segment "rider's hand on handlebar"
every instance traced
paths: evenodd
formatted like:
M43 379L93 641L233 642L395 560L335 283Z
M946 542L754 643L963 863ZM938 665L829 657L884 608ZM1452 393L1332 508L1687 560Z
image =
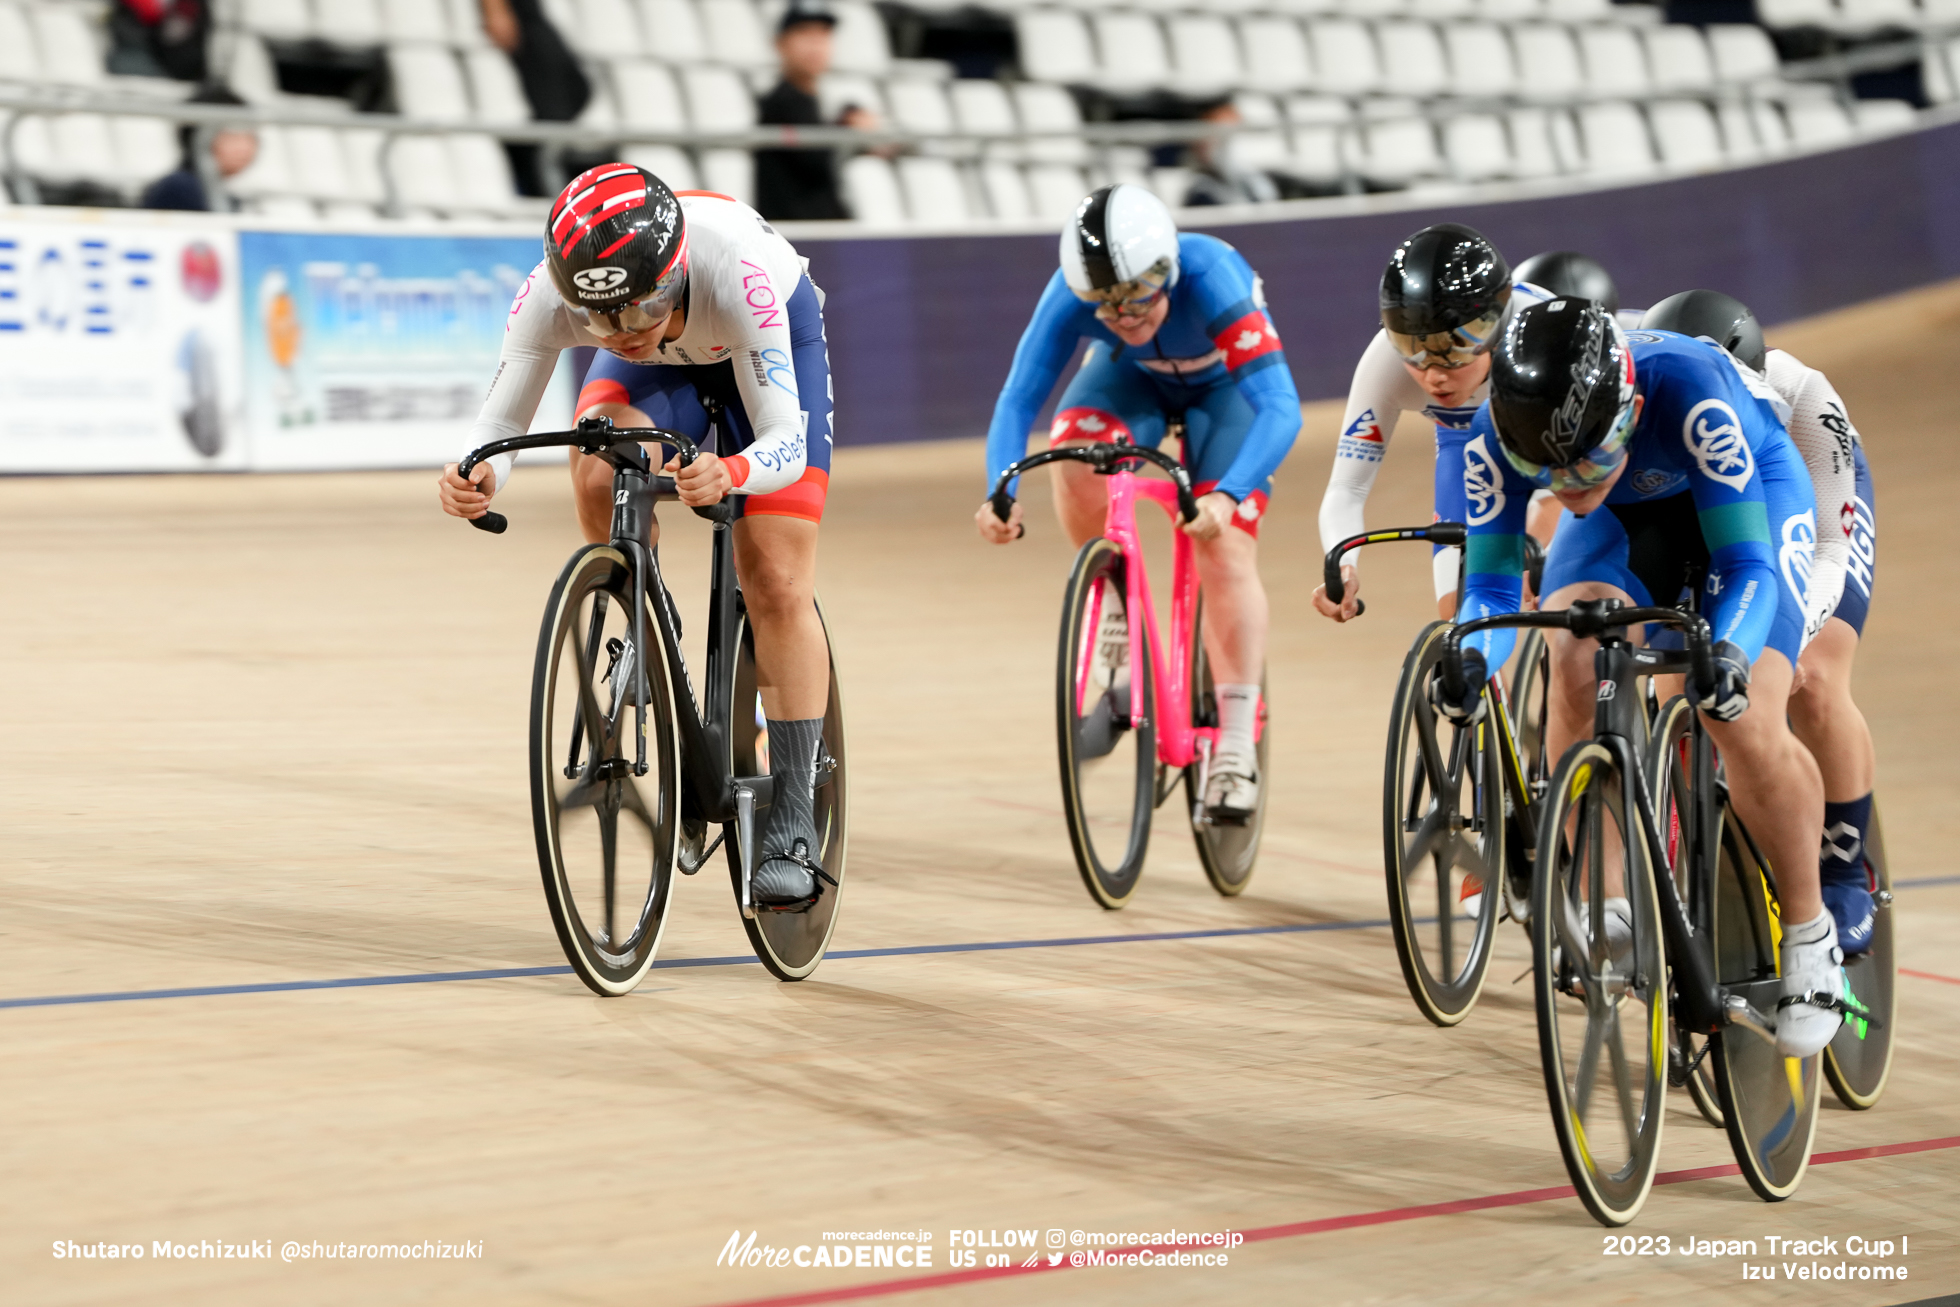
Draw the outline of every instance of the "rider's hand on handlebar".
M1215 540L1229 524L1239 505L1230 495L1220 491L1213 491L1197 498L1198 516L1189 522L1178 521L1178 528L1195 540L1204 541Z
M1439 674L1431 680L1430 691L1433 704L1444 716L1461 725L1471 724L1479 718L1485 707L1484 688L1489 676L1484 654L1480 649L1470 648L1462 651L1462 663L1464 678L1464 693L1462 698L1453 700L1449 696L1443 677Z
M1359 612L1358 575L1353 565L1343 565L1340 570L1344 591L1343 601L1337 605L1329 599L1324 584L1315 588L1312 597L1313 606L1320 614L1338 622L1353 620Z
M459 463L447 464L438 479L440 503L445 513L471 520L480 517L489 510L489 505L496 492L495 470L486 460L474 467L468 482L458 475Z
M991 499L983 502L974 517L981 537L988 542L998 545L1012 542L1025 533L1022 505L1018 501L1014 502L1006 522L1002 522L995 514Z
M1749 707L1747 690L1750 682L1751 668L1743 650L1731 641L1717 641L1712 651L1716 681L1714 686L1700 686L1690 676L1688 692L1699 708L1718 721L1731 722L1739 718Z
M702 451L690 465L682 468L678 453L660 470L674 478L678 499L689 508L711 506L721 501L733 487L734 482L725 462L714 454Z

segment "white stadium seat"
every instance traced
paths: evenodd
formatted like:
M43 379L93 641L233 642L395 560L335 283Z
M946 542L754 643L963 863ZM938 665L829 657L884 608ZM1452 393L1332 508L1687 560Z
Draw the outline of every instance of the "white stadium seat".
M1543 17L1545 10L1544 0L1484 0L1479 11L1481 17L1493 21L1514 22L1535 20Z
M1302 12L1324 13L1337 10L1344 14L1371 20L1402 16L1411 10L1410 0L1343 0L1338 4L1320 4Z
M1425 21L1438 22L1477 16L1478 6L1475 0L1415 0L1408 8L1412 16Z
M907 218L902 192L894 170L888 161L873 155L859 155L848 160L842 168L842 188L850 211L857 221L879 225L901 225Z
M487 126L515 126L531 121L531 110L514 67L505 52L492 47L464 50L460 56L474 111L473 121Z
M776 64L776 57L751 0L701 0L699 9L709 55L722 62L741 67L767 67Z
M523 205L516 191L507 154L496 137L476 133L460 133L448 138L446 143L460 205L472 211L500 215L521 211Z
M275 66L262 40L250 33L239 33L234 37L228 56L213 51L227 85L251 105L268 105L278 101L280 94ZM0 46L4 46L4 36L0 36Z
M1589 94L1599 96L1621 95L1638 96L1649 91L1652 84L1648 72L1645 53L1636 32L1626 27L1598 26L1579 29L1578 40L1586 72L1586 88Z
M882 77L891 71L892 56L885 27L876 10L863 0L832 0L831 9L837 20L834 36L834 67L841 72L853 72Z
M395 41L424 42L449 42L453 40L448 9L442 0L383 0L382 9L383 26L387 39Z
M314 199L332 200L346 197L350 191L347 163L338 134L332 128L320 126L289 126L282 129L291 173L290 181L295 192Z
M1327 19L1310 22L1308 28L1317 74L1316 89L1332 94L1365 94L1383 89L1384 81L1381 63L1373 35L1365 24L1348 19Z
M282 223L302 222L309 223L319 218L319 211L314 202L298 195L267 195L251 200L246 206L246 211L256 216Z
M1081 125L1080 111L1073 97L1060 86L1020 83L1013 86L1012 94L1022 129L1028 131L1078 132ZM1087 158L1086 146L1079 136L1060 136L1027 143L1026 154L1029 159L1072 164L1080 163ZM1030 173L1030 187L1037 185L1034 175Z
M1270 173L1291 171L1291 150L1284 128L1284 118L1278 105L1267 95L1241 91L1232 98L1232 104L1248 129L1237 132L1228 139L1227 150L1232 163L1239 168Z
M273 39L304 39L315 34L314 15L309 0L238 0L238 22L245 30Z
M622 126L663 131L678 131L687 129L688 122L680 91L669 67L646 59L614 60L610 65Z
M756 101L736 73L727 68L690 66L681 69L682 86L690 123L696 130L713 131L742 130L755 125L758 112Z
M409 135L396 138L385 162L388 176L393 180L399 202L406 207L433 210L446 215L467 207L462 201L458 184L442 137Z
M1003 84L992 79L959 79L950 84L949 91L950 104L959 130L966 133L1004 133L1018 131L1019 124L1012 100ZM990 148L997 153L999 146Z
M1037 82L1086 83L1095 80L1098 69L1088 27L1081 15L1060 9L1037 9L1016 13L1014 19L1023 74Z
M623 154L624 161L646 169L662 180L672 191L699 189L694 163L684 150L676 146L668 145L642 144L627 147Z
M1553 176L1570 170L1573 163L1562 147L1564 141L1570 137L1570 121L1566 111L1526 108L1510 110L1505 116L1509 133L1515 175L1521 178L1535 178ZM1555 123L1563 124L1563 130L1555 128Z
M121 183L124 179L108 120L101 115L89 113L61 113L49 119L49 135L52 152L49 176L92 180L112 184Z
M380 164L380 154L384 139L382 132L369 128L341 128L335 130L339 141L347 186L346 198L352 201L378 206L385 202L387 195L386 186Z
M1631 103L1609 101L1584 105L1577 110L1576 115L1589 173L1604 175L1632 174L1651 170L1655 161L1647 128L1638 111Z
M480 0L442 0L447 13L450 39L461 48L483 48L491 45L483 28Z
M1154 17L1138 13L1115 12L1095 15L1091 20L1100 57L1100 84L1115 90L1138 90L1164 86L1170 81L1170 63L1161 28Z
M1831 27L1836 25L1838 15L1835 0L1757 0L1756 10L1759 21L1766 27L1778 29L1809 27Z
M738 149L710 149L699 152L701 188L731 197L745 204L753 204L755 192L753 158L749 151Z
M23 81L38 80L42 75L40 61L36 52L33 33L23 13L14 4L0 4L0 78Z
M1851 106L1855 124L1860 133L1887 133L1911 129L1917 125L1917 112L1909 102L1896 99L1858 100Z
M1839 0L1837 30L1860 35L1883 30L1915 30L1924 20L1917 0Z
M1025 221L1036 216L1028 185L1020 167L1004 160L994 159L979 164L978 179L990 213L994 218L1009 221Z
M1245 72L1238 41L1231 27L1223 17L1215 15L1179 15L1168 20L1169 46L1176 65L1175 87L1182 93L1201 95L1226 91L1244 84Z
M1285 101L1285 114L1291 126L1292 150L1287 171L1296 177L1325 185L1341 181L1350 171L1351 155L1358 152L1358 139L1355 134L1351 112L1346 101L1325 96L1294 96Z
M1492 114L1460 114L1446 119L1442 125L1444 151L1454 175L1461 181L1476 182L1511 176L1514 172L1505 125L1502 119Z
M388 48L387 59L400 111L407 117L444 122L467 122L472 120L473 111L460 67L453 52L448 47L431 45L397 45Z
M1448 54L1453 94L1469 97L1508 96L1517 90L1518 77L1510 39L1502 28L1490 23L1463 23L1444 26L1443 35Z
M1563 99L1580 95L1586 87L1584 70L1577 45L1569 29L1551 24L1534 23L1520 25L1512 31L1517 61L1520 93L1528 98Z
M1711 24L1705 29L1717 77L1725 83L1744 83L1777 78L1781 65L1774 46L1762 28L1744 24Z
M1439 177L1447 173L1447 168L1438 149L1432 124L1424 117L1397 117L1367 123L1362 129L1363 157L1360 171L1371 180L1385 185L1404 185L1420 179Z
M41 66L34 80L59 82L72 85L91 86L100 84L105 78L104 55L81 9L69 5L57 8L39 7L29 10L40 54Z
M1574 24L1611 20L1620 16L1619 10L1645 6L1617 5L1611 0L1546 0L1545 10L1547 18L1553 21Z
M708 57L708 48L700 17L692 0L639 0L647 53L669 64L681 65Z
M1715 85L1715 71L1706 39L1698 28L1685 24L1668 24L1647 29L1641 35L1645 46L1654 89L1662 92L1703 90Z
M252 197L277 194L291 194L296 189L289 165L283 129L278 127L262 127L258 132L258 151L251 166L225 181L229 192L242 197Z
M951 134L956 130L954 112L945 84L935 80L908 77L889 79L884 86L893 124L906 130L921 132Z
M837 121L848 107L867 110L883 119L889 117L883 96L876 82L862 75L832 72L824 75L819 81L817 94L822 115L828 121Z
M1792 141L1800 149L1830 148L1848 143L1857 133L1850 116L1842 105L1831 99L1806 99L1786 103L1784 110Z
M976 216L963 179L956 165L950 159L922 156L899 158L896 168L907 211L913 223L942 225L964 223Z
M1035 218L1060 223L1066 221L1074 212L1091 188L1081 169L1071 165L1055 163L1036 163L1029 166L1026 173Z
M1435 28L1426 22L1391 20L1377 24L1376 30L1386 90L1394 94L1427 97L1441 94L1450 88L1450 75L1442 44Z
M1724 159L1731 165L1750 162L1761 157L1764 151L1748 105L1738 101L1724 101L1715 105L1715 116L1722 139Z
M119 171L125 179L140 187L177 168L180 156L177 126L162 119L120 115L109 120L110 133Z
M315 25L317 34L321 39L338 44L357 47L379 45L385 38L385 28L379 0L324 0L315 7Z
M1251 89L1277 93L1295 91L1311 85L1314 78L1312 59L1304 32L1291 18L1265 16L1240 19L1239 32L1245 68L1245 85Z
M576 0L576 27L561 33L576 50L590 58L634 57L647 52L638 10L631 0Z
M1670 169L1710 169L1722 166L1726 161L1722 136L1714 116L1706 104L1692 100L1660 100L1647 104L1647 116L1661 162Z
M1781 154L1791 149L1793 144L1789 128L1780 107L1772 102L1758 99L1750 101L1747 106L1749 119L1763 152L1768 155Z

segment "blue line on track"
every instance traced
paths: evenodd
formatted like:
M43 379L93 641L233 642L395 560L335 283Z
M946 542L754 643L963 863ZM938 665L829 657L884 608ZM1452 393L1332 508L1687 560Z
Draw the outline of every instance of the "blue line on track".
M0 1009L42 1007L249 994L571 975L571 967L560 965L303 981L274 982L0 999ZM1373 921L1309 923L1272 926L1031 940L997 941L831 951L826 960L1081 946L1088 945L1353 930L1388 926L1387 920ZM758 964L754 955L655 960L653 970Z

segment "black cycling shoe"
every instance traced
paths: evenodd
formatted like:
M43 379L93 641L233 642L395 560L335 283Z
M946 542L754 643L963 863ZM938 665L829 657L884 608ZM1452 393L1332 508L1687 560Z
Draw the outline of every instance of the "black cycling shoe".
M766 852L752 875L751 890L755 905L768 910L783 912L803 912L813 906L821 896L821 883L837 884L809 854L809 846L803 838L797 838L788 851Z

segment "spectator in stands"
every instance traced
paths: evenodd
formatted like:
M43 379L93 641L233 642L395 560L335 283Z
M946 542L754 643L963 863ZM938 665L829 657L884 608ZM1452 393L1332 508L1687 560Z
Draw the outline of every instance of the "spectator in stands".
M781 81L760 103L759 121L766 125L826 125L817 96L818 81L831 65L836 19L822 0L791 0L780 20L776 44L781 64ZM756 208L769 219L844 219L850 217L839 192L837 151L827 148L760 150L755 153ZM835 123L863 130L877 130L877 115L860 106L847 104Z
M1186 206L1197 206L1265 202L1280 199L1280 192L1272 178L1263 172L1238 166L1235 161L1235 137L1226 136L1194 142L1191 149L1194 171L1184 201ZM1229 99L1211 106L1199 116L1203 122L1235 126L1243 122L1242 114Z
M231 211L237 203L220 188L214 195L206 183L207 172L197 154L197 129L187 125L180 130L181 161L178 168L149 185L140 197L140 208L200 211ZM251 165L258 153L258 137L248 126L223 126L209 139L208 170L220 180L237 175ZM223 84L209 83L188 99L191 104L243 106L246 102Z
M107 19L110 38L109 71L120 74L172 78L183 81L202 82L208 74L207 47L211 23L206 0L118 0Z
M593 88L565 40L544 14L541 0L478 0L486 36L511 58L535 120L547 122L569 122L577 119L591 101ZM560 178L545 176L543 151L536 144L506 144L519 190L528 195L553 195L559 190ZM570 165L583 160L566 159L563 171L576 172Z

